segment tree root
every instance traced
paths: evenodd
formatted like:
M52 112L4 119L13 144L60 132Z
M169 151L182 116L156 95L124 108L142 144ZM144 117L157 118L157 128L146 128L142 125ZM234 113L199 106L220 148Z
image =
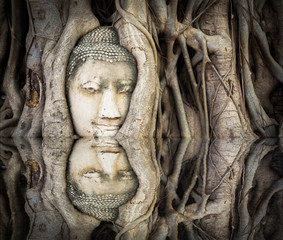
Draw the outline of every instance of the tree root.
M22 97L20 93L19 84L19 73L22 62L23 48L23 44L25 36L25 29L23 23L25 18L23 8L24 10L24 3L14 0L11 4L12 13L11 24L11 46L6 70L3 81L3 91L6 96L6 101L9 101L9 104L13 113L12 118L8 119L2 120L0 124L0 131L6 128L11 126L15 126L21 114L22 108L24 103ZM0 109L0 112L4 110Z
M235 3L239 19L240 33L240 49L241 57L243 72L245 95L251 118L253 124L256 129L262 136L267 137L272 137L276 136L276 131L274 126L272 122L262 107L255 93L251 77L251 71L249 65L249 35L251 30L248 23L250 22L249 17L247 14L249 8L246 0L242 0L239 2L235 1Z
M178 38L179 43L181 47L183 55L188 72L191 84L193 90L194 96L198 110L200 114L201 123L202 133L203 138L205 135L205 127L206 125L205 120L203 107L201 102L197 84L194 74L187 47L185 37L182 35L181 34Z
M99 25L98 21L91 11L90 0L77 1L71 0L70 2L69 15L67 23L61 35L59 40L55 46L53 40L47 41L42 58L44 73L46 80L46 99L43 114L43 136L64 136L68 137L73 135L73 128L65 95L65 72L70 52L73 48L80 37Z
M45 86L43 78L43 72L41 63L42 55L47 38L46 37L57 39L59 36L51 35L52 29L56 29L61 22L59 16L55 16L55 10L53 14L51 9L56 9L49 0L43 4L39 1L27 1L27 6L29 17L29 31L27 36L26 72L26 80L25 91L26 89L25 104L18 124L12 136L17 136L42 137L42 116L45 98ZM45 18L41 19L44 14ZM42 14L37 14L39 12Z
M157 54L156 43L155 43L153 38L149 32L143 25L144 24L145 26L146 22L143 21L141 24L140 20L139 22L135 16L139 16L139 11L140 11L139 7L147 9L147 5L143 3L140 5L136 4L136 8L132 9L131 8L132 12L125 11L121 6L120 4L120 0L115 0L115 4L118 12L122 17L125 21L131 24L145 36L149 43L151 47L154 59L154 68L155 92L154 103L152 112L151 121L150 131L148 136L153 137L154 137L156 128L156 122L158 107L160 103L159 90L159 83L157 73ZM149 10L145 10L146 12ZM147 19L142 19L145 20Z
M136 227L137 225L146 220L151 216L155 206L157 198L157 197L156 193L154 199L147 212L147 213L141 216L137 219L127 225L116 235L115 240L120 240L120 237L125 233Z
M254 19L253 20L253 26L255 31L255 35L258 42L261 48L264 58L265 61L270 71L275 78L282 83L283 83L283 68L275 61L270 52L269 46L267 40L265 33L261 28L258 22Z
M250 216L248 209L249 193L253 186L253 182L255 174L260 162L267 153L276 147L268 144L269 139L265 139L255 145L254 149L251 152L245 165L246 167L243 174L243 185L240 193L239 210L239 224L238 231L236 235L238 239L248 239L248 235L254 230L254 226L252 226L252 216ZM269 201L271 197L267 197L268 201ZM264 212L265 208L262 208Z
M19 154L17 150L14 146L8 146L0 143L0 152L4 151L10 153L7 159L2 158L3 155L0 156L6 168L4 172L3 177L6 187L9 201L9 205L11 213L11 218L10 223L12 226L12 230L11 239L24 239L28 231L25 226L25 222L28 221L26 213L22 204L24 197L20 194L19 194L22 190L19 183L20 181L20 176L24 166L20 159Z
M6 4L7 4L5 0L1 0L0 3L0 48L0 81L1 91L2 89L3 73L5 72L5 68L7 63L7 59L9 52L9 30L6 12ZM1 104L0 102L0 106L1 108Z

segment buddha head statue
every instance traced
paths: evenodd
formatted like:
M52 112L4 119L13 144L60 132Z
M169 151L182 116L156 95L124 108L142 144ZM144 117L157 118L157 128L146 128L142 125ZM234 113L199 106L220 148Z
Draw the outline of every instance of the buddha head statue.
M113 221L117 219L119 213L118 208L132 199L136 192L138 185L137 177L130 165L125 152L119 145L114 146L108 145L97 145L95 140L90 140L85 138L81 138L75 143L69 159L67 173L67 193L73 205L79 210L84 213L94 217L101 221Z
M77 134L84 137L93 136L114 136L122 125L128 112L131 96L136 84L137 76L137 70L135 58L127 49L119 45L119 39L116 30L112 27L98 27L82 37L72 52L68 63L66 75L67 96L73 124Z

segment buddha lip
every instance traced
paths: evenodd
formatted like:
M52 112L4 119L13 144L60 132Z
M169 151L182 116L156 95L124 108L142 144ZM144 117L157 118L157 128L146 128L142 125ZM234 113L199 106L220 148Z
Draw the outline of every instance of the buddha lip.
M118 125L108 125L100 124L96 124L97 127L100 128L107 130L115 130L119 129L120 126Z

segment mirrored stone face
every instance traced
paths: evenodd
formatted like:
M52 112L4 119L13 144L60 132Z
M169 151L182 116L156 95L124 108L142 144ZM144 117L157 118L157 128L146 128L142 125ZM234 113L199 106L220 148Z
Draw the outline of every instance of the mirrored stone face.
M81 66L79 68L74 76L69 79L70 83L69 84L68 95L72 119L76 133L81 136L114 136L117 132L124 121L127 114L132 93L136 84L137 73L135 65L128 62L113 62L113 63L89 59Z
M127 193L135 191L138 185L138 180L128 161L127 157L123 149L119 146L94 146L92 141L85 139L80 139L75 144L69 160L69 180L75 183L78 188L84 193L91 196L92 194L99 195L112 194L114 195Z

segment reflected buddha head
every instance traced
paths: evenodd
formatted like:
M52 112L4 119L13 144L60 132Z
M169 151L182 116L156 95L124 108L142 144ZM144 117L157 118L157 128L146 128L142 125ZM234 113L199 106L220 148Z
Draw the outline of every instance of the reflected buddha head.
M80 136L114 136L122 125L128 112L131 96L136 84L137 76L137 69L135 60L132 54L125 48L120 45L118 35L115 29L111 27L98 27L82 37L72 52L69 61L67 69L67 95L72 119L76 133Z
M119 146L97 146L93 141L86 139L79 139L75 144L69 159L69 163L67 173L67 193L72 203L82 212L92 216L102 221L114 221L118 216L118 207L128 202L135 194L138 184L137 176L132 169L129 163L125 151Z

